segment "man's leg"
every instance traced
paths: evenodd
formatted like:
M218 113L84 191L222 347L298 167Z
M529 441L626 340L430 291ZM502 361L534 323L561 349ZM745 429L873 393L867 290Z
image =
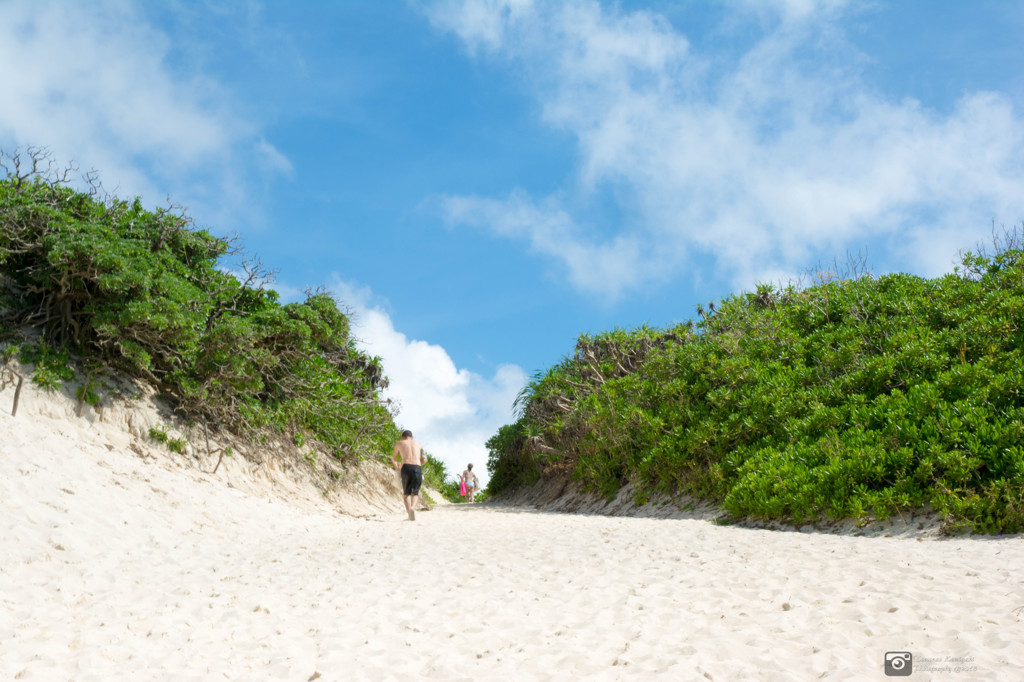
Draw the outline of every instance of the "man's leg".
M404 500L409 520L415 520L415 509L416 495L405 495Z

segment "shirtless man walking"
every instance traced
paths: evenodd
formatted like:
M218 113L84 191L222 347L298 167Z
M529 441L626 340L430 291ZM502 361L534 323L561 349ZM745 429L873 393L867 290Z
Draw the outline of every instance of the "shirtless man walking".
M427 459L427 455L423 450L421 444L413 439L411 431L406 430L402 434L402 439L395 444L391 459L393 465L397 470L400 466L405 505L410 521L415 521L415 507L423 480L422 465Z

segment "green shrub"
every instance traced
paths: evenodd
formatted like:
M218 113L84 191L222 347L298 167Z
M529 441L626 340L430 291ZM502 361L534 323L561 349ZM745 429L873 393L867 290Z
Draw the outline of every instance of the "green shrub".
M0 359L5 365L11 361L15 357L19 356L20 346L16 344L9 344L0 348Z
M716 502L735 517L802 522L828 518L881 518L929 503L943 514L950 529L1013 533L1024 530L1021 495L1024 473L1024 250L1009 247L992 256L966 254L957 273L930 280L904 274L826 281L802 290L759 285L756 293L731 296L701 312L701 321L663 330L642 329L581 336L574 354L532 380L517 402L519 420L503 428L488 442L492 492L498 492L567 470L598 493L611 496L628 480L643 490L685 493Z
M30 150L28 159L0 153L0 168L13 169L0 183L0 335L30 327L46 334L42 343L22 346L22 357L36 366L34 381L51 390L74 378L69 350L96 369L117 368L152 384L187 421L206 417L209 423L258 442L269 433L295 433L297 446L314 445L342 458L378 456L390 450L397 429L380 392L386 381L379 359L358 351L350 334L349 321L326 292L309 291L304 301L282 305L274 291L262 288L267 272L223 260L241 258L233 244L195 227L185 213L172 209L145 210L139 199L98 201L99 193L77 191L55 177L17 169L47 167L47 159ZM246 271L245 282L227 271L240 268ZM96 395L87 389L80 397L90 402Z
M94 387L90 385L91 386L81 386L76 389L76 397L80 400L94 407L100 404L100 398Z
M58 390L67 382L74 380L76 374L71 366L69 354L65 351L56 349L44 341L43 342L26 344L20 347L19 358L21 362L34 365L33 382L48 391Z
M451 481L445 464L439 459L427 453L427 460L423 467L424 484L429 487L438 490L444 498L451 502L456 502L451 493Z

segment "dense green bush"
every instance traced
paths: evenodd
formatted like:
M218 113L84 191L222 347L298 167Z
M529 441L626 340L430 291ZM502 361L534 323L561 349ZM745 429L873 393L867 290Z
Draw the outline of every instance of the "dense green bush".
M1008 242L993 255L967 254L955 273L931 281L906 274L828 280L803 290L760 286L757 292L731 296L701 315L701 322L661 331L646 329L581 337L574 355L532 381L519 399L520 419L489 440L492 492L527 483L559 466L609 496L631 479L641 491L683 492L718 502L735 517L793 521L889 515L930 503L943 514L951 531L1024 532L1024 254L1017 234Z
M450 484L449 475L446 465L439 459L427 453L427 460L423 467L423 479L424 485L439 491L445 498L451 500L449 493Z
M222 259L237 255L230 242L197 228L180 209L146 211L138 200L100 199L96 190L77 191L50 172L46 156L30 150L29 155L1 155L0 164L7 176L0 181L0 339L21 345L23 359L36 365L35 381L52 388L74 378L69 355L102 367L121 369L151 382L188 418L206 417L212 424L255 439L276 432L302 442L313 440L338 457L388 453L397 435L390 412L379 396L385 381L379 359L358 351L349 333L349 321L328 294L310 291L303 302L281 305L275 292L261 287L267 276L257 265L243 264L241 277L226 271ZM81 391L84 399L96 400L91 385Z

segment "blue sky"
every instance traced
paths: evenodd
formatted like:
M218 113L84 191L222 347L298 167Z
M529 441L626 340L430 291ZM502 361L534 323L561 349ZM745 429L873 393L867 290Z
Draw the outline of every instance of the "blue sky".
M398 420L457 471L469 460L484 468L486 438L511 418L511 402L529 375L571 354L578 333L680 322L694 316L695 306L766 281L797 281L817 265L864 251L875 274L899 270L930 277L951 270L958 252L988 237L993 224L1012 226L1024 218L1024 6L1015 2L780 0L721 2L205 2L0 2L0 146L46 145L57 159L100 170L105 187L157 206L169 196L215 234L234 235L276 275L275 287L292 300L308 287L327 286L356 316L356 333L369 351L382 356L401 410Z

